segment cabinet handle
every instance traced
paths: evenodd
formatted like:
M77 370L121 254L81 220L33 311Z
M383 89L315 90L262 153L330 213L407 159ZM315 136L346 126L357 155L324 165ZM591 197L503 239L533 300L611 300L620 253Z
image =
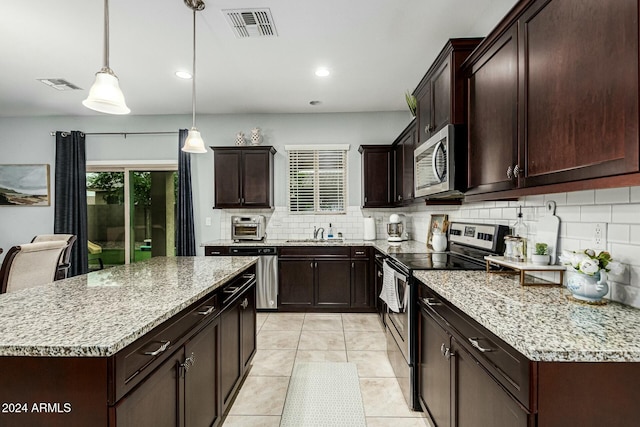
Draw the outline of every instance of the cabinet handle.
M363 255L366 253L363 251L356 251L355 254L358 255Z
M450 360L451 357L455 355L454 353L450 348L446 347L444 343L442 343L441 346L440 350L442 355L448 360Z
M314 265L312 261L310 264L311 269L312 268L314 268Z
M190 356L186 358L184 362L179 365L182 370L183 370L182 374L186 373L195 363L195 356L193 352L192 352Z
M222 253L219 251L213 251L208 254L210 255L219 255Z
M242 200L241 198L238 198L238 202L236 202L240 204Z
M383 276L382 272L378 271L378 277L382 277Z
M154 357L164 352L169 346L171 342L169 341L161 341L161 343L162 343L160 347L154 351L150 351L143 353L146 355L150 356L154 356Z
M431 124L427 124L425 127L425 133L428 133L432 131L432 127Z
M241 304L242 309L246 309L248 306L249 305L248 300L246 297Z
M506 175L508 179L512 179L513 177L513 169L511 165L507 168Z
M203 308L207 308L203 311L199 311L198 314L203 316L207 316L213 312L216 308L215 306L211 306L207 307L203 307Z
M365 195L364 200L365 204L367 202L367 198Z
M423 298L423 301L429 306L439 306L443 304L434 298Z
M402 201L402 196L400 195L397 196L397 201Z
M314 265L315 268L317 268L317 262L315 262Z
M351 268L353 269L355 266L354 262L351 263Z
M479 338L475 337L473 338L468 338L468 340L471 344L471 345L482 353L494 351L490 348L484 348L480 346L479 341L478 343Z
M244 204L245 203L245 199L243 198L241 198L241 203Z
M515 178L518 178L521 171L521 167L520 169L519 165L515 165L514 169L513 170L513 174Z

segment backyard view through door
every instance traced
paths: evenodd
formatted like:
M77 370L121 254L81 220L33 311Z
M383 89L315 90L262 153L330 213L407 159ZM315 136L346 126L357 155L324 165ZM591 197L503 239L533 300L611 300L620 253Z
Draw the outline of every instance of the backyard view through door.
M87 183L89 270L95 270L140 261L157 256L175 256L175 212L177 185L177 173L173 170L145 170L126 168L92 168L88 165Z

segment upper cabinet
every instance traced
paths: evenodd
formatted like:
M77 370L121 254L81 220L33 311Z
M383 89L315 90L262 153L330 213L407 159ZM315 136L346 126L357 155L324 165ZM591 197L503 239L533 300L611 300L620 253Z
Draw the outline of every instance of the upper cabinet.
M465 80L460 70L460 66L482 39L478 38L469 38L467 39L453 39L449 40L421 81L414 92L418 102L417 115L417 144L423 143L431 136L448 124L464 124L466 115L465 104Z
M394 175L393 177L394 167L393 162L394 156L393 147L390 145L361 145L358 150L361 154L362 162L362 208L379 207L393 207Z
M639 184L638 74L639 70L638 39L638 0L598 1L531 0L520 2L485 40L464 65L468 89L469 195L493 193L488 199L498 196L513 197L529 194L631 185Z
M414 199L414 150L417 143L417 120L414 119L402 132L393 144L394 149L395 171L395 188L394 205L399 206L411 203Z
M214 208L273 208L273 160L276 150L270 146L249 146L247 147L211 147L214 155L214 185L215 189Z

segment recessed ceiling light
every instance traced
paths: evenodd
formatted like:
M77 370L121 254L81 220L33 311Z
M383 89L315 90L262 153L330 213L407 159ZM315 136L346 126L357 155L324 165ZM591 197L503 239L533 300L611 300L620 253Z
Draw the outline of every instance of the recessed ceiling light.
M327 68L319 68L315 70L315 75L319 77L325 77L329 76L330 72Z
M192 78L192 74L186 71L176 71L175 74L178 77L184 79L190 79Z
M321 104L321 101L317 100L313 100L309 102L310 105L315 106Z

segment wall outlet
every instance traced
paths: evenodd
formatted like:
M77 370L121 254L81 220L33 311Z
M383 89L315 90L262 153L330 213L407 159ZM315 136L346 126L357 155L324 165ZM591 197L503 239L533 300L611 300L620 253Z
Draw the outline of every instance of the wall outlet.
M205 225L207 226L211 226L212 224L212 218L210 217L206 217L205 220Z
M595 249L606 250L607 246L607 223L596 223L594 229L592 243Z

